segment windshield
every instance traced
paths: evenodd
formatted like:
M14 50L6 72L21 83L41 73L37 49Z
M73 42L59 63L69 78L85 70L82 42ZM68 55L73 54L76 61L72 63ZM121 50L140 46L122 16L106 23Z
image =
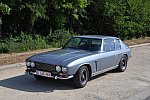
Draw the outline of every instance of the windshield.
M79 49L86 50L97 51L101 49L101 46L102 40L100 39L88 38L74 37L72 38L67 42L63 48L70 48Z

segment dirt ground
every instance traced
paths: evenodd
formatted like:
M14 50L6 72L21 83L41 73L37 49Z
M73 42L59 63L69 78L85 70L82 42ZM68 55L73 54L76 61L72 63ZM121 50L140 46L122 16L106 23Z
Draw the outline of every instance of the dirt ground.
M58 48L48 48L50 49L45 49L32 51L20 53L16 53L6 54L0 54L0 66L3 65L16 63L25 61L26 58L30 56L35 54L49 51L57 49Z
M40 50L25 52L21 53L17 53L5 54L0 54L0 66L3 65L15 63L21 62L25 61L26 58L30 56L38 53L45 52L52 50L59 49L57 48L51 48L47 49ZM150 37L145 37L147 38L141 38L139 39L127 40L123 42L128 45L128 46L140 44L146 43L150 43Z
M148 43L150 43L150 37L145 37L147 38L142 38L129 40L125 40L124 43L128 45L128 46L141 44Z

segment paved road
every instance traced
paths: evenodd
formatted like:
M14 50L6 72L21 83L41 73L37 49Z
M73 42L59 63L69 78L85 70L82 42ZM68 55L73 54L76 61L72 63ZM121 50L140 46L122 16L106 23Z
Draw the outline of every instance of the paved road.
M150 45L146 46L144 46L140 47L132 48L132 57L129 61L128 65L128 69L123 73L117 73L113 71L100 75L91 79L88 83L86 87L81 89L77 89L72 86L71 80L56 80L50 79L42 81L38 81L33 78L32 76L26 75L24 74L25 66L19 67L6 68L0 67L0 100L145 100L150 100Z

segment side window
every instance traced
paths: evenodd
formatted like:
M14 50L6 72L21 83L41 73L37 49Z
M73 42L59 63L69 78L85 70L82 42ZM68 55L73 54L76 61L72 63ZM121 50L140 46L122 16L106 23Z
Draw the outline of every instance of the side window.
M115 44L114 39L110 39L112 38L108 39L104 39L103 50L107 52L110 51L114 51L115 49Z
M116 44L115 42L116 46L116 50L120 50L121 48L120 40L119 39L115 39Z

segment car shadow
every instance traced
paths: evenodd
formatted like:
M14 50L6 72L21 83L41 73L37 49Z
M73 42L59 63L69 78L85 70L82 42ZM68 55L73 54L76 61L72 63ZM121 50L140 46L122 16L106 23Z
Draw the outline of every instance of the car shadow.
M48 92L46 93L53 92L55 90L68 90L77 89L73 84L72 79L66 80L57 80L48 78L44 80L37 80L32 76L28 75L24 74L26 75L22 75L14 77L9 78L2 80L0 80L0 86L8 88L22 91L31 92ZM112 70L110 71L109 71L105 73L103 73L94 77L90 78L89 81L99 78L111 73L116 73L116 71Z
M53 92L55 90L67 90L76 89L73 85L71 80L59 80L49 79L43 80L39 81L41 80L36 80L33 76L25 75L22 75L18 76L6 79L0 81L0 86L8 88L22 91L31 92Z

